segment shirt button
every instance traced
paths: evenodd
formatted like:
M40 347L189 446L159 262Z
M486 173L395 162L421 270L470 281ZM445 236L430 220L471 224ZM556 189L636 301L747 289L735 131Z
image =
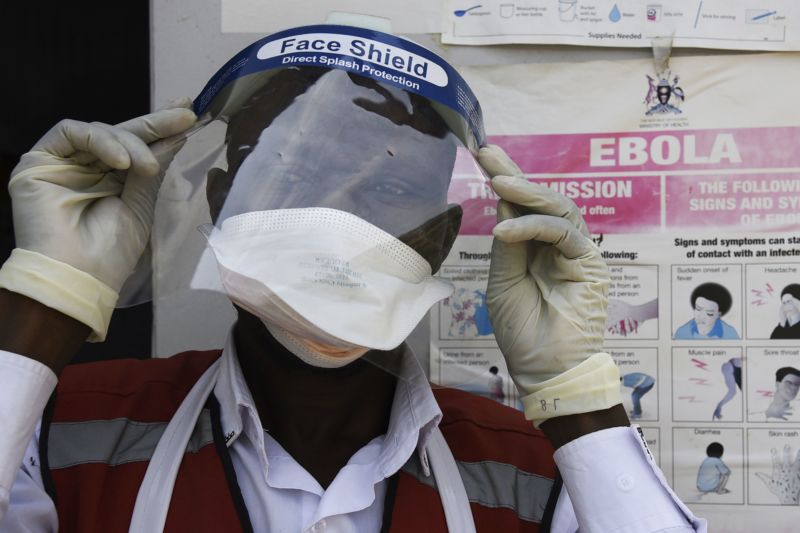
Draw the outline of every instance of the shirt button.
M635 484L633 477L627 474L623 474L617 477L616 483L619 489L625 492L627 492L633 489Z

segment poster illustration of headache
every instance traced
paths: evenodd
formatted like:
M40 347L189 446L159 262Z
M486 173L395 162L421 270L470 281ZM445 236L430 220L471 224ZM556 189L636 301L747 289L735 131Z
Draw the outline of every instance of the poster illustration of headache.
M609 269L608 312L604 346L619 368L621 399L630 419L641 426L649 446L676 492L717 531L742 532L767 527L777 531L795 531L800 502L800 152L800 116L793 87L800 86L800 53L671 58L664 71L655 72L653 60L596 61L577 64L534 64L466 68L462 71L483 105L489 142L500 145L519 164L525 179L556 190L576 202ZM485 294L490 272L496 194L468 158L458 158L453 193L465 208L461 232L439 274L455 284L455 293L431 311L431 379L446 386L461 387L513 407L521 404L494 337Z

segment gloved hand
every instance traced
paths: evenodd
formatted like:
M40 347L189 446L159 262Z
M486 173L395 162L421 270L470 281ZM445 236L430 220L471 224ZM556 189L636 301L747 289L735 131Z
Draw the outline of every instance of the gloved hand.
M493 177L492 186L501 199L498 204L498 224L495 228L487 296L487 303L497 342L506 359L510 373L522 394L526 417L538 423L552 417L606 409L621 403L618 370L609 355L601 353L605 326L609 274L598 249L589 237L587 226L573 202L549 188L528 182L518 167L498 146L488 146L479 151L478 162Z
M9 184L12 201L17 247L0 272L0 287L23 294L76 319L92 328L91 340L103 340L120 288L133 270L149 239L157 195L165 169L182 143L180 138L163 141L153 151L148 144L183 132L197 120L184 98L172 108L133 119L115 126L66 120L60 122L41 138L13 170Z

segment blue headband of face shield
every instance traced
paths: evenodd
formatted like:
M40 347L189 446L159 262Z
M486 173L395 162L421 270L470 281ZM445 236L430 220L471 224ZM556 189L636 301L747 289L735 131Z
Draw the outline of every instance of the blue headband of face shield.
M413 42L387 33L357 27L334 25L313 25L285 30L259 40L241 51L224 65L209 81L194 103L194 109L199 117L224 118L235 113L254 92L279 70L292 67L317 67L342 70L415 94L427 99L448 124L451 130L472 153L486 143L481 108L473 92L457 71L436 54Z

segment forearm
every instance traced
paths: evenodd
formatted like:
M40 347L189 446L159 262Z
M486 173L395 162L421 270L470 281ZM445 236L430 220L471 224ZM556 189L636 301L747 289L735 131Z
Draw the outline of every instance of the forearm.
M82 323L37 301L5 289L0 289L0 349L33 359L46 365L57 375L66 364L72 359L89 335L91 329Z
M556 449L567 443L587 434L615 427L625 427L631 425L623 406L619 404L608 409L594 412L570 415L548 419L539 426Z

